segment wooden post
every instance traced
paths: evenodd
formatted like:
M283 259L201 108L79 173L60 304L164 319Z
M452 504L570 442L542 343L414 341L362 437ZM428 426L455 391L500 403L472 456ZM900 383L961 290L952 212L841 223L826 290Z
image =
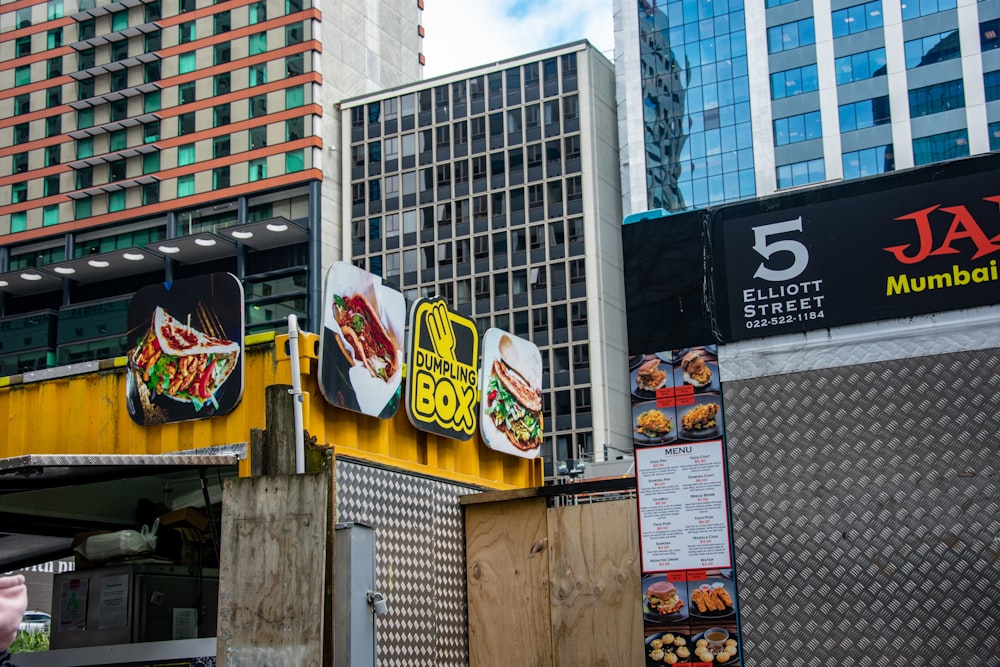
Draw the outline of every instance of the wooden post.
M265 455L266 463L265 470L268 475L294 474L296 470L293 398L290 394L291 385L271 385L265 388L265 422L267 434Z

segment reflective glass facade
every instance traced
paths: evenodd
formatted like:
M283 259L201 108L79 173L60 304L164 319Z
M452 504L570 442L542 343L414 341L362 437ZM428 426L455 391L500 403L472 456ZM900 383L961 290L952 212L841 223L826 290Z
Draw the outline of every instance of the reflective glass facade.
M676 211L755 196L753 147L750 120L750 90L747 73L745 22L742 3L737 0L678 0L658 3L643 1L638 2L643 114L645 134L647 188L649 207Z

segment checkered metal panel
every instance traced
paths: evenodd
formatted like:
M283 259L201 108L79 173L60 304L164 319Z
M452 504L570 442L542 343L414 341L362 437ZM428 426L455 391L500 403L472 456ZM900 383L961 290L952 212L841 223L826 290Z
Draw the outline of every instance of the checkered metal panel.
M751 666L790 665L999 665L1000 647L997 630L1000 595L1000 349L847 366L729 382L724 385L731 489L745 665Z
M388 613L377 620L378 664L382 667L413 667L430 665L466 667L469 657L465 580L464 522L458 496L476 491L465 486L338 459L336 469L338 522L360 522L376 529L376 576L379 589L387 593Z

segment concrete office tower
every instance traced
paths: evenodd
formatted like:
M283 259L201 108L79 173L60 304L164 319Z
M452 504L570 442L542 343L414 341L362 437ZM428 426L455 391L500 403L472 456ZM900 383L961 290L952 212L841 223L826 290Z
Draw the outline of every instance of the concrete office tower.
M247 333L278 328L293 312L309 330L317 327L323 268L341 255L339 119L333 104L343 97L419 79L421 72L421 3L415 0L312 3L308 0L235 0L214 4L206 0L53 0L6 4L0 10L0 327L10 333L1 337L0 375L123 354L126 309L131 294L143 285L215 271L231 271L243 280L247 294Z
M731 0L615 0L617 77L625 213L659 207L674 211L717 204L824 181L855 178L1000 149L1000 0L922 0L857 2L852 0L766 0L760 3ZM665 97L665 80L683 81L684 111L678 115L675 101ZM667 143L674 149L664 151L662 127L676 127L681 136ZM662 113L650 121L648 108L652 99Z
M620 239L621 218L613 66L585 41L342 102L345 185L345 241L350 260L400 286L409 300L432 295L445 296L456 310L475 319L480 332L495 326L534 341L541 348L545 375L545 453L547 461L604 460L606 444L630 443Z

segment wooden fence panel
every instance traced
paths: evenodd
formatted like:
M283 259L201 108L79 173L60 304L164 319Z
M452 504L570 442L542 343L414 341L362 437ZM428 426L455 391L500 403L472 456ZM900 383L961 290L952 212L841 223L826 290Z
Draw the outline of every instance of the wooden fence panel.
M548 509L549 541L554 664L561 667L609 667L644 666L642 607L636 505L634 501L604 502Z
M469 619L470 667L491 667L497 665L516 665L520 667L552 667L547 535L546 502L543 497L498 503L466 506L468 615Z
M324 659L325 597L330 548L331 472L291 476L274 476L227 480L224 488L218 634L218 656L220 665L228 667L320 667Z

